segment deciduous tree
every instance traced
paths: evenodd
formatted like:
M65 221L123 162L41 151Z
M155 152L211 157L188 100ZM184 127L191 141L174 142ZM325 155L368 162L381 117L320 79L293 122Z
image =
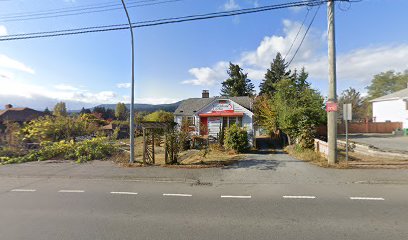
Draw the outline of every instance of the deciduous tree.
M67 110L65 102L60 102L58 103L54 106L53 113L54 116L67 116Z
M370 85L367 87L368 91L369 98L372 99L379 97L407 88L408 78L408 69L403 72L388 71L375 75Z
M115 115L116 119L121 120L126 120L127 118L128 113L128 109L127 109L125 104L120 102L118 103L117 104L115 110Z

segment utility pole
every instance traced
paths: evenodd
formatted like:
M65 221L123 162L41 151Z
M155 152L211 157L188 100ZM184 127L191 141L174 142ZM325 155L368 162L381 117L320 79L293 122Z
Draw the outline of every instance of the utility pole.
M336 59L335 36L335 25L334 0L329 0L327 4L328 28L328 54L329 76L329 84L328 101L332 102L337 105L336 75ZM328 164L335 164L337 161L337 111L328 111L327 129L328 139Z
M134 131L135 133L134 126L135 126L134 121L134 74L134 41L133 28L131 20L127 9L124 0L121 0L123 7L127 17L131 36L131 40L132 62L132 69L131 90L131 97L130 118L130 147L130 157L129 162L132 163L134 162Z

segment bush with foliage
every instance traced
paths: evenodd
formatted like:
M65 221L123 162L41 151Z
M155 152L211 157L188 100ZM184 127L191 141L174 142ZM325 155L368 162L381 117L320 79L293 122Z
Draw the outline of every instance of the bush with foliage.
M2 157L1 161L3 164L18 163L33 161L42 161L51 159L58 158L69 160L75 160L78 162L84 162L92 160L103 159L110 156L116 152L117 148L108 142L106 138L92 138L94 139L86 140L81 142L67 141L63 140L58 142L43 142L38 150L34 150L23 156L17 157Z
M162 110L158 110L160 111L156 111L145 116L144 115L143 121L160 122L172 122L174 121L174 117L173 113L164 111Z
M92 121L85 120L80 117L64 117L62 116L58 117L48 116L44 116L25 124L21 130L20 134L25 142L35 142L40 143L44 141L52 141L52 142L64 140L71 140L76 138L76 137L93 135L97 132L99 128L98 124Z
M249 147L248 140L248 135L247 131L243 128L238 127L238 126L234 124L225 129L225 137L224 144L227 149L231 149L234 150L239 153L246 151Z

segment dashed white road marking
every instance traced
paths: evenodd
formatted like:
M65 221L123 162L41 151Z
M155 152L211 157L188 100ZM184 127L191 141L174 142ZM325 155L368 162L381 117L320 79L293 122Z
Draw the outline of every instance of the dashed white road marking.
M381 201L385 200L384 198L380 197L350 197L351 200L374 200Z
M285 195L287 196L283 196L283 198L288 199L314 199L317 197L315 196L289 196Z
M62 193L82 193L86 191L82 190L60 190L57 192Z
M36 189L12 189L11 192L36 192Z
M126 195L136 195L139 193L133 192L110 192L111 194Z
M221 195L221 198L232 198L245 199L249 199L253 197L249 195L240 195L242 196L236 195Z
M171 196L186 197L192 197L192 195L190 194L177 194L167 193L163 193L163 196Z

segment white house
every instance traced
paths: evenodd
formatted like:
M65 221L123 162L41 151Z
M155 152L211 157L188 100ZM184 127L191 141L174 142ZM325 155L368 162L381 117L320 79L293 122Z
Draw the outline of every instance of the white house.
M401 90L381 97L371 100L373 107L373 121L376 122L388 122L386 121L395 122L403 122L403 129L408 129L408 88Z
M198 135L207 135L217 137L221 129L222 129L233 124L243 127L247 130L250 140L249 142L252 142L253 134L253 118L252 105L253 103L251 98L247 96L237 97L209 97L209 93L208 90L204 90L202 94L202 98L192 98L184 100L179 106L174 113L175 117L175 121L180 127L184 119L189 125L193 134Z

